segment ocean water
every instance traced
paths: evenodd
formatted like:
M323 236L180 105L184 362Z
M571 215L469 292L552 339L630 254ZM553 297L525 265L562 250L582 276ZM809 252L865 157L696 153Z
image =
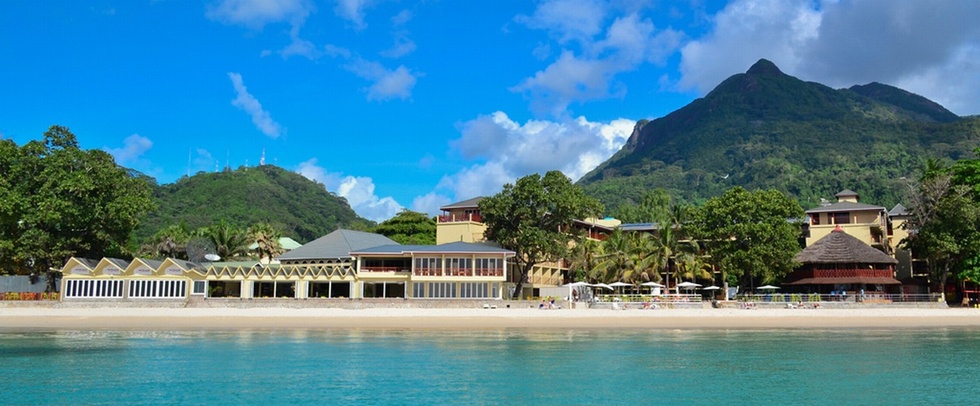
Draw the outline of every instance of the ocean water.
M221 405L254 404L359 404L363 405L498 404L566 405L727 404L976 404L980 398L980 329L942 329L920 330L634 330L620 331L574 330L566 331L518 329L479 331L323 330L208 332L135 332L117 331L0 332L0 404L198 404Z

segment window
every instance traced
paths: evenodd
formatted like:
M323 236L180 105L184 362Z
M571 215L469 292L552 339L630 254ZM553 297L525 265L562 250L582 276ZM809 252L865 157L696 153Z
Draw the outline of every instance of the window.
M850 213L848 212L841 212L839 213L832 213L833 217L833 224L850 224Z
M431 257L422 257L418 258L415 258L415 275L424 276L441 276L441 262L439 258Z
M819 213L815 213L815 214L810 215L810 224L813 225L820 225L820 215Z
M205 293L206 289L206 281L194 281L193 284L193 289L192 294L198 295L202 295Z
M131 280L129 283L129 298L184 298L186 295L186 289L187 281L183 280Z
M471 276L471 273L473 261L471 258L446 258L446 273L450 276Z
M502 270L503 260L500 258L476 258L476 276L502 276Z
M440 283L433 282L427 284L428 289L428 293L426 297L433 298L456 298L456 283L448 283L444 282Z
M73 279L66 282L64 297L69 298L122 298L123 294L123 280L81 280Z
M490 297L488 293L488 283L460 283L460 298L486 298Z

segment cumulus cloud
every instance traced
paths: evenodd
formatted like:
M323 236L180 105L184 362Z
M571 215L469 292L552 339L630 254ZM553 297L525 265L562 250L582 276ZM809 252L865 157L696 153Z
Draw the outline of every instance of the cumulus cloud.
M545 68L515 86L510 90L526 94L530 98L532 110L539 114L549 114L558 117L564 114L571 103L624 96L627 89L625 84L615 81L616 75L635 70L645 63L663 64L668 56L676 51L684 37L683 33L670 29L658 30L649 19L641 17L634 12L613 18L607 27L605 22L613 10L605 3L587 0L554 0L540 4L532 16L517 18L530 28L547 30L562 48L558 58ZM534 54L539 58L551 54L550 45L542 44L535 47Z
M394 44L389 48L380 52L380 55L389 58L398 58L410 54L416 50L416 43L409 37L409 33L404 30L395 31L394 38Z
M682 48L679 88L707 92L730 75L744 71L759 58L768 58L789 74L839 88L876 81L898 86L940 102L958 114L975 114L980 112L980 100L974 91L962 91L969 84L973 90L980 81L977 66L977 44L980 39L980 24L976 24L976 16L980 14L980 2L965 0L944 2L940 8L933 3L910 0L877 1L826 1L818 3L805 0L736 0L711 18L712 29L704 36L688 43Z
M430 215L439 215L440 211L439 208L454 202L447 196L432 192L429 193L415 198L412 203L411 209L417 212L426 213Z
M478 162L453 174L444 176L437 187L437 193L460 200L499 192L502 186L528 174L558 169L575 181L607 159L624 145L635 125L634 120L618 119L607 123L591 122L584 117L559 121L530 120L523 124L515 122L504 113L499 111L490 115L478 117L460 125L461 137L452 143L452 147L464 158ZM426 199L416 199L423 203Z
M124 166L138 164L142 163L141 159L143 155L153 146L153 142L149 139L138 134L133 134L124 139L122 148L106 148L105 151L112 155L117 163Z
M417 80L416 75L404 66L400 66L393 70L386 68L379 63L356 57L344 67L362 79L368 80L371 84L366 90L368 99L382 101L393 99L400 99L405 100L410 98L412 90Z
M273 120L268 112L263 109L261 104L255 97L248 93L247 89L243 83L241 75L230 71L228 75L236 92L236 98L232 101L232 105L246 112L251 116L253 124L264 134L274 139L279 137L283 130L279 123Z
M260 30L267 24L283 22L289 23L295 26L301 26L309 15L316 10L312 1L304 0L221 0L207 6L206 16L210 19L229 25L239 25L255 30Z
M404 208L391 197L378 197L375 192L375 186L371 177L357 177L331 172L318 164L317 160L314 158L301 163L297 168L296 172L307 178L321 183L328 191L345 198L356 213L365 218L375 221L381 221L391 218Z

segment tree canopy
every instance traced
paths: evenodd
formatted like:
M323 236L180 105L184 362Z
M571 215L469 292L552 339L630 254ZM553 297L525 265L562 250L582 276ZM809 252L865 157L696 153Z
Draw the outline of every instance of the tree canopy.
M401 244L426 245L434 245L436 242L436 224L435 220L423 213L411 211L406 209L401 211L395 216L381 223L373 229L373 232L384 235Z
M42 274L62 265L71 256L96 257L126 255L130 234L143 216L153 208L150 186L136 174L118 166L110 155L102 150L80 150L75 136L66 127L52 126L45 132L41 141L31 141L21 147L8 140L0 140L0 256L7 272L27 272Z
M534 265L545 262L558 260L567 253L571 242L578 239L573 230L574 220L598 216L603 210L602 205L596 200L588 196L566 176L559 171L549 171L543 177L538 174L528 175L517 180L515 184L506 184L500 193L482 200L479 205L481 214L487 227L485 238L496 242L505 248L515 251L519 276L513 297L519 297L528 274Z
M793 258L801 249L799 245L800 225L791 219L800 219L805 213L796 201L776 190L762 190L750 192L740 187L735 187L719 197L710 199L696 211L692 225L692 232L708 249L712 260L726 276L726 282L738 282L745 286L754 286L775 282L792 271L795 265Z

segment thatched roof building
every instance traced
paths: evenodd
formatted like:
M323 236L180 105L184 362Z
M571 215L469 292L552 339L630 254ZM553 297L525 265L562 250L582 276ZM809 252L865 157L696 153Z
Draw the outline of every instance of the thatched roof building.
M896 259L848 234L838 227L826 236L798 253L794 259L804 265L787 278L787 285L901 285L894 277L894 265L898 263Z

